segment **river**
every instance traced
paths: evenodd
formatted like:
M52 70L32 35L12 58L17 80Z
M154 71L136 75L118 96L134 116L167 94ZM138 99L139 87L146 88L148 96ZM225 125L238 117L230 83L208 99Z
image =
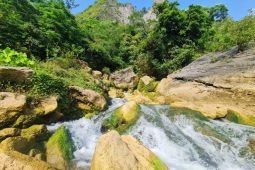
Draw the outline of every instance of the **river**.
M248 146L248 140L255 137L255 127L251 127L228 122L225 120L209 120L198 113L187 109L173 108L167 105L140 105L141 111L141 116L134 126L129 129L126 133L135 137L167 164L171 170L255 170L255 155L250 152ZM101 135L101 127L102 121L110 116L111 112L125 103L124 99L113 99L107 111L103 112L92 119L82 118L78 120L69 122L59 123L48 126L49 131L54 131L62 125L66 126L69 130L75 146L74 160L81 169L88 169L95 149L96 143Z

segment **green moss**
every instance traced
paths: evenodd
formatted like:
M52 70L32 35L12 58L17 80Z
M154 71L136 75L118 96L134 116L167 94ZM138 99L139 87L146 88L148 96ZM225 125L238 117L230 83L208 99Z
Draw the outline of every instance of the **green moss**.
M153 166L153 169L156 170L168 170L168 168L165 164L165 163L160 160L157 156L153 155L151 159L152 161L151 162Z
M90 119L96 115L100 114L99 113L99 111L96 111L92 112L86 113L85 117L84 115L85 118Z
M112 130L116 130L117 131L121 134L123 133L133 125L134 125L138 118L139 118L140 112L140 106L136 104L129 109L127 110L122 108L126 106L125 105L118 109L114 111L110 117L104 121L102 125L104 129ZM132 115L130 119L128 119L123 116L123 112L127 112L131 114Z
M40 119L35 115L21 115L15 122L13 125L13 127L18 128L26 128L34 124L40 123Z
M226 118L230 121L235 123L239 123L239 118L236 113L235 115L235 112L231 111L230 111L229 110Z
M45 125L34 125L26 129L23 129L21 132L21 136L26 138L30 140L36 140L38 142L45 140L48 138L48 133L47 129Z
M148 85L145 85L141 79L138 84L138 85L137 89L141 92L153 92L157 86L158 84L159 83L155 81L151 81Z
M60 150L65 160L70 160L74 158L73 154L74 146L73 148L73 143L70 137L68 130L63 126L61 126L50 138L46 145L47 145L47 148L56 147L58 147Z
M232 110L228 110L228 115L227 113L226 119L227 119L232 122L245 125L254 126L255 126L255 116L243 114L237 112Z

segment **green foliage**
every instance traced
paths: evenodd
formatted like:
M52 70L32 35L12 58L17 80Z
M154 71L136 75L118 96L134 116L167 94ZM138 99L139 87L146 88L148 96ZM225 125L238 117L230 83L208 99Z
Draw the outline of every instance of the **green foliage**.
M101 70L105 67L107 67L113 70L126 66L122 59L118 56L119 50L119 45L123 37L123 33L125 32L125 25L118 24L111 21L103 21L92 19L84 21L80 21L81 28L86 36L90 38L87 39L87 43L89 47L86 51L86 55L82 58L88 62L92 68L99 70Z
M239 21L233 31L233 35L235 38L235 42L239 49L241 51L245 50L248 46L249 42L254 41L255 39L255 17L253 16L248 16L243 19L244 20Z
M66 53L68 51L73 51L77 53L80 46L84 46L82 41L83 40L79 38L81 34L74 17L69 10L65 8L65 3L61 0L55 0L45 1L37 0L33 1L25 0L0 0L0 33L1 31L0 40L0 48L10 47L26 53L30 56L32 55L38 57L42 59L55 56Z
M234 21L230 18L227 18L220 22L215 22L212 28L212 29L215 33L211 40L206 43L207 49L210 51L222 51L230 48L234 46L238 46L240 52L244 50L248 47L250 43L254 43L255 37L255 17L253 16L248 16L243 19L239 21Z
M221 21L227 18L228 14L228 10L226 6L223 4L219 4L215 6L210 9L210 13L212 17L212 19L216 20L217 21Z
M24 53L18 52L9 48L9 47L5 48L4 50L0 50L0 64L3 65L21 66L30 66L34 65L34 61L31 60L26 57L28 56Z
M205 48L204 44L207 38L212 34L210 29L213 21L210 13L210 9L200 6L196 6L192 5L186 10L180 10L177 2L170 2L166 1L156 5L154 9L157 15L158 19L153 29L149 33L147 37L144 41L142 45L144 54L140 55L137 60L137 64L136 68L138 68L147 75L151 75L155 77L160 78L164 77L168 74L173 72L189 64L192 60L198 56L198 52L202 52ZM140 68L143 64L146 68Z

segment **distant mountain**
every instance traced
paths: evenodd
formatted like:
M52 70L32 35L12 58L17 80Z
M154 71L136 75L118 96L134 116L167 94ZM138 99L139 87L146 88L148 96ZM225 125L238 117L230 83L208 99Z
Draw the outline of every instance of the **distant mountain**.
M87 9L81 13L76 16L78 21L81 22L84 20L89 19L93 19L91 18L102 20L109 20L122 23L128 24L129 22L129 16L132 15L132 14L135 9L130 3L125 3L127 4L120 3L116 0L97 0L96 2Z

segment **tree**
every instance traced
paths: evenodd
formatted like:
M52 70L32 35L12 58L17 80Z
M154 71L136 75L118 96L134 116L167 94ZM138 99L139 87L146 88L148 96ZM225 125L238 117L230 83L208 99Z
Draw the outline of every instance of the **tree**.
M26 52L30 56L35 56L41 59L46 59L47 57L51 57L64 54L68 51L78 50L80 46L84 46L84 42L81 42L81 33L74 17L66 7L62 0L52 0L48 1L44 0L35 0L31 1L27 0L0 0L0 47L3 48L10 47L18 51Z
M79 5L75 3L75 0L65 0L65 2L66 8L70 10L71 9L78 7Z
M239 51L244 51L250 42L255 40L255 17L253 16L246 16L245 18L237 23L236 28L235 26L232 33L235 38L236 45L238 46Z
M220 4L215 6L211 8L210 9L210 13L213 20L217 21L221 21L225 19L226 17L227 19L228 13L228 9L224 4Z

